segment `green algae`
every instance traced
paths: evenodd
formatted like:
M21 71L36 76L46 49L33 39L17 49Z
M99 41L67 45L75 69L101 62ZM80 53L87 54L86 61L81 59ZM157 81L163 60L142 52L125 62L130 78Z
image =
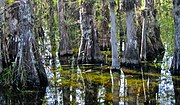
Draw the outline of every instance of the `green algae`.
M112 102L113 100L113 93L106 93L105 96L105 100L108 101Z
M176 88L176 90L180 92L180 88Z
M147 80L144 80L144 81L141 79L128 79L127 81L127 85L133 87L131 86L136 87L138 86L139 87L143 86L143 82L147 82Z
M83 75L84 79L86 79L88 81L94 82L98 84L107 84L108 82L111 78L109 74L107 73L100 74L99 72L94 72L92 73L84 73Z
M154 77L159 77L163 75L156 73L155 73L144 73L144 75Z
M177 81L180 81L180 77L174 76L172 76L173 79Z
M138 72L134 70L124 69L123 68L123 72L129 74L137 74L138 75L142 73L140 72Z
M142 73L143 72L134 71L136 70L123 69L123 72L128 74L132 74L141 75ZM157 73L144 73L145 76L157 77L162 76L161 74Z
M101 51L101 54L105 55L109 55L110 56L112 54L111 51Z

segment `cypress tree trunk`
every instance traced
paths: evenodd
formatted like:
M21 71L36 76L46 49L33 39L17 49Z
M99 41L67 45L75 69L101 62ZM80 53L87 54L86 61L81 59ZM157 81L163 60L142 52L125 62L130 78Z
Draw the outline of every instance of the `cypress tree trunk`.
M149 12L147 20L147 27L148 25L147 30L147 60L152 61L156 59L161 60L162 60L164 53L165 50L162 42L160 36L160 27L158 23L157 24L156 14L157 16L157 11L154 7L154 5L155 5L153 0L151 1L149 1L147 5L149 9L148 10Z
M37 48L36 44L32 31L32 21L31 7L30 0L20 0L19 13L19 35L18 52L15 63L15 67L13 69L13 84L14 86L23 87L30 87L43 86L47 86L48 82L45 70L41 61L41 58Z
M102 16L102 19L101 17L99 25L98 27L99 31L98 29L99 35L99 42L101 51L105 51L110 50L111 46L110 41L110 35L109 30L110 30L108 25L109 23L109 13L108 2L106 0L102 0L101 3L101 7L100 16Z
M121 4L121 2L122 1L118 0L118 10L119 24L119 29L120 43L120 56L122 57L124 49L123 50L124 41L125 43L124 39L124 35L125 35L122 23L123 23L122 20L122 16L123 12Z
M58 52L60 56L68 55L72 55L73 54L72 49L70 43L69 37L67 31L64 16L64 5L65 5L63 0L58 0L58 12L59 26L60 41L59 50L59 52Z
M114 9L115 7L115 2L116 1L112 0L108 3L110 3L110 11L111 25L112 25L111 28L111 42L112 56L112 69L119 69L120 67L120 66L118 58L117 44L116 37L116 18Z
M122 58L122 63L131 64L139 64L139 58L138 49L137 45L138 47L136 32L134 22L134 6L135 0L124 0L123 3L123 5L126 11L126 23L127 31L126 46L123 59Z
M3 27L3 14L2 16L3 12L3 9L2 11L3 8L2 9L3 6L3 0L0 0L0 8L1 6L0 11L0 75L2 71L2 52L1 43L2 43L1 39L3 35L3 29L2 31Z
M49 16L50 14L49 23L49 30L50 34L49 32L50 38L51 48L52 60L51 58L52 63L51 67L52 65L52 69L56 69L56 39L55 32L55 28L54 24L55 26L54 13L54 1L52 0L48 0L49 2L50 9L49 10Z
M178 0L173 0L174 8L174 15L175 29L175 35L174 50L173 61L172 66L172 70L175 75L180 75L180 1Z
M82 0L81 2L80 17L80 21L81 33L82 33L80 46L79 50L78 59L78 63L98 63L102 62L102 57L100 51L98 40L97 33L94 24L94 19L93 15L94 11L93 8L94 4L94 0Z
M164 53L165 50L160 37L160 27L158 23L157 22L156 16L157 14L157 10L154 8L154 4L155 5L153 0L150 1L147 1L145 2L146 4L145 10L142 11L140 15L139 13L137 17L138 23L138 33L137 31L138 40L142 39L141 40L141 43L138 43L141 45L140 52L141 50L140 56L141 60L145 60L145 57L147 61L152 61L156 59L158 60L162 60ZM140 6L137 7L140 8ZM146 38L144 37L145 35L146 37ZM143 36L141 35L144 34ZM139 4L141 4L140 2ZM146 56L145 54L146 52Z

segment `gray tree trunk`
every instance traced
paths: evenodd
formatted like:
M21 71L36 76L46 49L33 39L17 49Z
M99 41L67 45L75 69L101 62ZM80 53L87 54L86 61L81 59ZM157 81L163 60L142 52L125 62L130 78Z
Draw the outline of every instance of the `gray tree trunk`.
M3 35L3 29L2 31L3 27L3 9L2 11L3 7L3 0L0 0L0 75L2 71L2 52L1 43L2 43L1 39Z
M19 19L18 15L19 7L19 3L20 2L16 1L14 3L9 6L8 7L5 13L4 14L5 18L4 22L5 24L3 29L4 31L4 33L2 37L2 47L3 53L2 51L3 55L2 55L3 57L3 64L4 68L8 67L12 65L12 62L14 62L18 51L17 52L18 41L19 40L17 40L19 36L18 23Z
M38 51L34 37L32 33L32 15L31 1L29 0L20 0L19 11L19 39L18 48L18 52L15 63L15 66L13 70L13 84L14 86L23 87L30 87L43 86L47 86L48 82L45 70L41 61L41 58Z
M93 16L94 12L93 8L94 4L94 0L83 0L81 1L80 18L80 26L82 35L81 38L80 46L78 56L78 63L98 63L102 62L102 55L101 55L99 46L97 34L94 24L94 20Z
M72 49L70 43L69 37L67 32L67 28L65 23L64 14L64 5L65 5L63 0L58 0L58 12L59 26L60 41L59 50L59 52L58 52L60 56L68 55L72 55L73 54Z
M177 75L180 75L180 1L178 0L173 0L174 8L174 15L175 29L175 36L174 49L173 62L171 66L172 66L173 73Z
M123 59L122 58L122 63L129 64L139 64L139 60L138 47L137 39L134 20L134 2L136 1L132 0L124 0L123 4L125 8L126 12L126 23L127 31L126 46Z
M116 18L114 9L115 7L115 2L116 1L112 0L108 3L110 3L110 11L111 25L112 25L111 28L111 42L112 56L112 69L119 69L120 67L118 56L117 46L116 33Z

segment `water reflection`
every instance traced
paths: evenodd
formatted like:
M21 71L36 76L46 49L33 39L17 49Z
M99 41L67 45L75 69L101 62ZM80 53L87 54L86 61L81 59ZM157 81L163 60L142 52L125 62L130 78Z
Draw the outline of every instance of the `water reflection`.
M1 88L0 91L0 105L42 105L44 96L45 96L46 89L44 88L33 90L24 91L18 92L13 92L10 90L4 90L4 88Z
M85 103L85 97L84 99L85 95L84 97L85 93L85 84L84 79L82 75L82 72L79 66L77 66L77 81L76 79L77 83L78 85L79 83L79 86L76 90L76 103L79 105L84 105Z
M46 88L46 93L41 91L43 90L25 92L20 94L15 93L15 94L4 92L3 89L0 89L0 105L13 104L21 105L22 104L26 105L29 104L42 105L40 104L47 105L160 105L158 104L165 105L171 105L176 104L178 105L179 101L179 90L180 84L179 79L172 76L169 70L167 65L171 62L164 58L165 63L163 63L162 67L157 68L154 66L148 66L146 65L136 69L126 68L122 68L119 70L110 70L109 66L95 65L81 65L74 67L74 57L68 65L64 65L56 70L50 70L48 71L50 85Z
M111 70L110 71L111 79L112 83L112 87L111 88L113 96L112 95L113 104L116 105L126 105L127 103L125 100L125 99L127 96L127 88L128 90L127 85L127 79L125 79L125 77L124 73L122 69L120 69L120 72L118 69L118 73L116 70L115 72Z
M169 70L170 64L171 66L172 58L170 58L167 56L167 52L166 51L165 56L163 60L164 61L161 68L162 68L161 73L160 81L159 85L158 98L160 105L174 105L175 103L175 98L174 87L172 78L171 73Z

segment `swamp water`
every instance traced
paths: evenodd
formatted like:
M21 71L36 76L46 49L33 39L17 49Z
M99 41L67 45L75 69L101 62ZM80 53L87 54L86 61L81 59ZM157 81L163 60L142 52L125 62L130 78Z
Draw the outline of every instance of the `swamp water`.
M17 93L13 93L4 88L0 88L0 105L86 105L113 105L111 104L118 105L180 105L180 77L175 76L171 75L171 74L168 68L172 58L164 58L163 63L153 64L148 64L144 66L134 69L121 68L120 70L110 70L110 67L105 65L80 65L76 66L72 64L66 65L61 64L61 67L55 70L49 70L47 73L49 80L49 85L47 88L34 91L24 91Z

